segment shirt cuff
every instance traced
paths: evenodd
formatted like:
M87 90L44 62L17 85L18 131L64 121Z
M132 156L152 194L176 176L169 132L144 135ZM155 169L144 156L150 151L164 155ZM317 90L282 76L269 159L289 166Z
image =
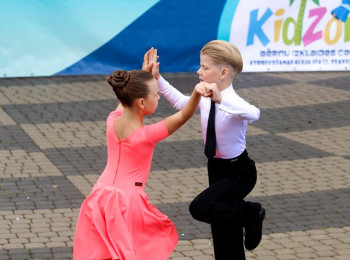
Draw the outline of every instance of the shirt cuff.
M168 83L161 75L157 81L159 89L159 91L163 94L164 89L165 90Z
M158 84L162 84L162 85L167 83L167 82L161 75L158 80L157 79Z

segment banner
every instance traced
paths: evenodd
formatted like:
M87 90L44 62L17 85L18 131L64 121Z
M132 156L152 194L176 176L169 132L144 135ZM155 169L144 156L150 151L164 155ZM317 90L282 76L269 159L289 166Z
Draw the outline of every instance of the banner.
M348 70L350 62L350 0L189 0L128 0L99 0L2 0L0 4L0 77L18 77L63 75L108 74L117 69L140 69L144 53L153 46L158 49L161 72L196 72L199 67L199 53L204 44L215 39L230 41L240 49L244 60L243 71L308 71L331 70Z
M332 1L312 0L249 0L243 1L228 0L224 8L218 34L218 38L232 42L241 50L244 62L244 71L309 71L332 70L348 70L350 66L350 20L348 16L350 8L350 0L336 0Z

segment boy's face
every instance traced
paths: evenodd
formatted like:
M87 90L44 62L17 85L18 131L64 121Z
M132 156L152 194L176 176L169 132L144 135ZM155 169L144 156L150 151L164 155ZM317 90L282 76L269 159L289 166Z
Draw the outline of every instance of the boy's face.
M200 57L200 67L197 73L201 82L203 81L209 83L215 83L219 84L221 80L222 70L217 64L215 64L211 57L205 54L201 54Z

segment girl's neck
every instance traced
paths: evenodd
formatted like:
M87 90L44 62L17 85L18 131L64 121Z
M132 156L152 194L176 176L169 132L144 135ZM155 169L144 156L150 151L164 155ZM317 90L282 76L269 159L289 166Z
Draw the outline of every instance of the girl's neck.
M124 108L124 110L121 118L128 124L139 127L143 126L143 120L144 116L143 113L139 113L142 112L138 110L133 108Z
M116 119L115 120L114 125L114 129L120 141L126 140L128 136L130 136L137 129L143 127L143 116L139 112L135 111L131 108L124 108L122 116Z

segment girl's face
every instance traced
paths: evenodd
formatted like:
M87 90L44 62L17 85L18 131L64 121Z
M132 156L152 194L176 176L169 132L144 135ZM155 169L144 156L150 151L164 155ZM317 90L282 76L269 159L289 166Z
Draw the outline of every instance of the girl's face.
M216 64L214 62L211 57L205 54L201 54L200 57L200 67L197 73L199 77L200 82L205 81L203 82L211 83L215 83L219 84L221 80L220 78L222 74L222 69Z
M148 85L150 91L148 95L145 99L145 115L152 114L156 109L158 105L158 102L160 98L159 94L158 85L157 81L154 78L146 84Z

